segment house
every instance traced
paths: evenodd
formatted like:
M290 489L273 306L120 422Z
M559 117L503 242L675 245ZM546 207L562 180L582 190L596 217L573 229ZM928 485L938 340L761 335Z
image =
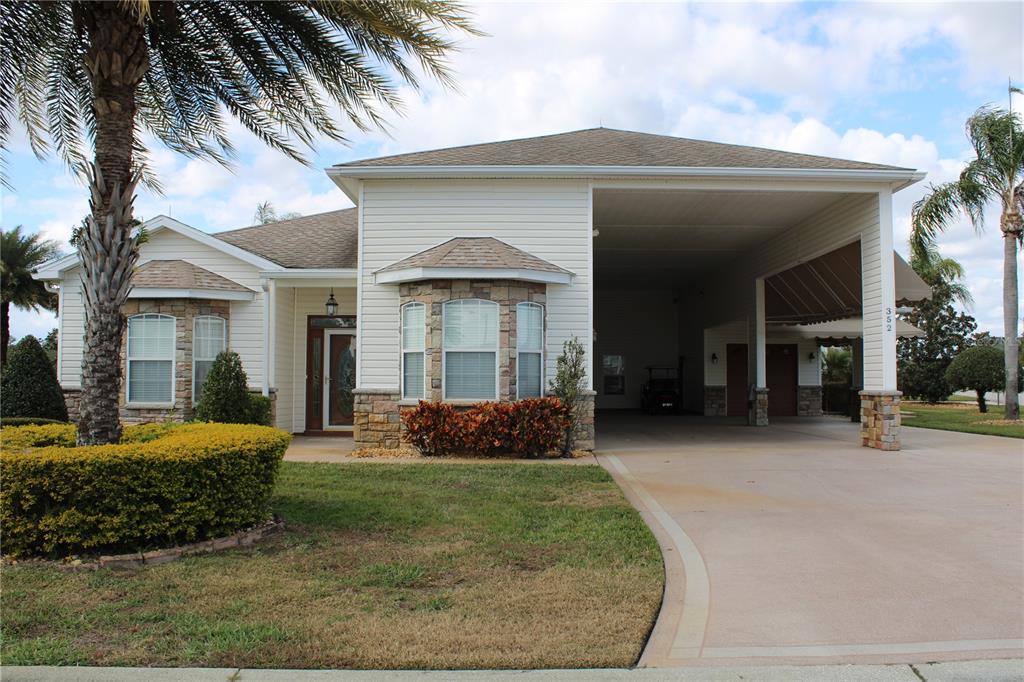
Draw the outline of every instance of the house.
M400 435L399 409L426 397L464 404L484 400L507 400L543 394L565 341L576 337L585 347L591 389L587 410L637 408L649 366L677 371L684 408L710 416L740 417L757 426L779 416L821 414L821 379L817 351L824 343L853 343L862 398L862 443L884 449L899 448L899 395L896 388L897 305L928 296L928 289L893 251L892 194L924 177L912 169L633 132L599 128L554 135L405 154L334 165L326 173L355 204L353 208L210 235L165 216L152 219L126 310L123 415L126 421L188 416L213 357L225 347L239 352L253 388L273 398L275 424L291 432L353 430L357 446L395 446ZM71 411L75 412L82 355L83 311L76 257L70 256L41 268L37 276L60 286L59 374Z

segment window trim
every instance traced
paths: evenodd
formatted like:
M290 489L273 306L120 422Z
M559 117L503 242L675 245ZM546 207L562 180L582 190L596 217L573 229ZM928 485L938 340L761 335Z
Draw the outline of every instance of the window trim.
M521 400L519 374L521 353L540 354L540 397L546 397L545 377L546 373L546 334L547 330L546 323L546 311L544 305L530 301L522 301L516 304L516 399ZM535 307L540 310L541 318L541 339L539 351L534 350L520 351L520 337L518 331L520 307Z
M125 328L126 339L125 348L125 398L126 406L133 407L173 407L176 402L176 380L177 362L176 358L177 330L177 320L175 316L159 313L148 312L128 316ZM133 361L167 361L167 358L142 357L131 358L131 320L139 318L159 318L172 320L173 326L171 364L171 396L169 401L145 402L131 399L131 365Z
M228 350L228 320L218 315L198 315L193 318L191 368L191 399L193 406L197 403L198 397L196 382L196 362L197 360L195 351L196 347L196 331L197 323L201 320L220 320L223 324L223 350ZM212 361L217 358L211 359L201 359L201 361Z
M426 303L416 301L411 301L400 305L399 328L399 352L400 356L399 377L399 392L400 400L427 400L429 386L427 372L427 337L426 328L428 320ZM419 351L406 351L404 347L405 335L405 313L408 308L417 306L423 308L423 348ZM406 397L405 392L405 357L407 353L420 353L423 358L423 395L418 398Z
M452 299L442 304L441 344L441 367L442 401L447 402L476 402L489 400L496 401L500 400L500 364L501 337L500 329L501 321L501 305L494 301L476 298L466 298L462 299ZM445 346L445 334L447 313L449 305L456 304L460 305L471 301L481 302L495 307L497 311L495 322L495 343L493 348L466 348L455 351L448 351ZM447 393L446 369L448 352L482 353L487 352L494 354L495 363L494 393L493 397L465 398L449 398Z

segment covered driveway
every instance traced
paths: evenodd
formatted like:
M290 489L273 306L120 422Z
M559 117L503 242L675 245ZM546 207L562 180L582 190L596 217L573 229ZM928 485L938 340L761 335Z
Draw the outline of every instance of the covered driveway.
M613 413L598 420L598 460L614 475L643 514L663 545L668 573L665 604L641 663L648 666L761 662L917 662L971 658L1021 656L1024 651L1024 491L1024 445L1020 440L906 428L902 453L890 453L857 446L857 424L831 418L778 420L766 428L752 429L720 419L645 417Z

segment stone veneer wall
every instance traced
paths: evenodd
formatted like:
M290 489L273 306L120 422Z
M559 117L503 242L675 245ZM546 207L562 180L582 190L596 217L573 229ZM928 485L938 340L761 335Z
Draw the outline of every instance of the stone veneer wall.
M822 386L798 386L797 397L797 416L822 416L823 412L822 407Z
M386 389L356 389L354 392L353 446L356 450L367 448L383 448L394 449L400 446L403 426L400 419L399 393Z
M704 385L704 415L711 417L723 417L728 415L726 386Z
M126 318L137 314L152 313L169 315L176 318L174 380L175 384L173 407L134 407L126 404L127 376L126 352L127 348L127 321L121 349L122 381L120 398L121 408L121 419L123 423L135 423L155 421L183 421L191 417L193 409L192 400L192 341L195 316L210 315L224 318L230 324L230 302L189 299L131 299L121 308Z
M901 446L900 441L901 420L900 407L902 393L898 391L873 391L865 390L860 392L860 432L862 445L886 451L899 451Z
M765 387L754 388L754 398L751 409L748 414L748 423L753 426L767 426L769 422L768 419L768 393L769 389Z

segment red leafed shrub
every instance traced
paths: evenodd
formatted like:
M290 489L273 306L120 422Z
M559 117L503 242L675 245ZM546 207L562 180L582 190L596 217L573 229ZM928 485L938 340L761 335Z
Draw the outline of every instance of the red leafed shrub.
M540 456L559 448L569 421L568 409L556 398L546 397L505 403L493 402L481 402L462 412L445 403L421 401L416 408L403 412L402 418L406 428L406 440L425 455L431 456L460 453L481 456L493 456L504 452L530 457Z
M405 426L405 439L424 455L433 456L448 454L462 448L464 428L462 418L451 405L440 402L420 401L417 407L402 412L401 418Z

